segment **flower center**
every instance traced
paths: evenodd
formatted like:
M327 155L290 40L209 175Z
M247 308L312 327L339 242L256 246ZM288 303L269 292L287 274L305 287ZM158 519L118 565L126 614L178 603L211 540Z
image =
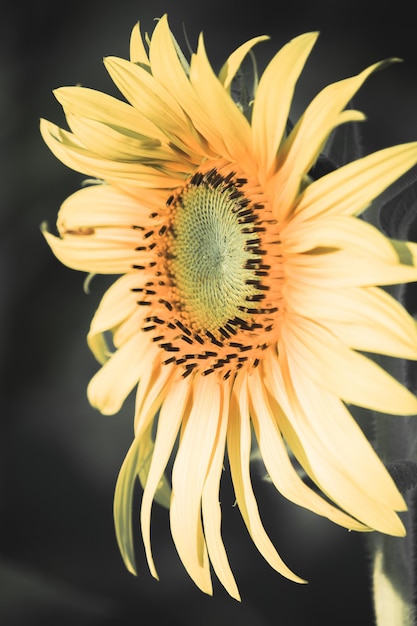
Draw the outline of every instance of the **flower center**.
M258 181L250 180L223 162L215 162L195 173L188 182L169 197L165 208L149 217L155 220L155 227L147 230L138 227L142 244L136 248L144 260L133 267L145 271L144 286L135 290L143 294L138 303L147 307L150 313L144 319L142 330L151 334L152 340L169 354L164 363L176 363L183 366L183 376L198 370L204 375L217 371L226 378L243 366L256 366L262 357L263 351L278 339L281 310L282 263L278 223L273 217Z
M246 226L240 215L245 212L245 203L239 203L240 192L223 182L214 187L210 183L210 176L206 176L203 184L189 184L178 197L173 208L172 225L170 231L167 268L173 284L177 305L189 318L192 326L199 331L206 329L212 332L216 332L235 316L257 292L253 279L253 272L250 268L250 261L254 259L258 238Z

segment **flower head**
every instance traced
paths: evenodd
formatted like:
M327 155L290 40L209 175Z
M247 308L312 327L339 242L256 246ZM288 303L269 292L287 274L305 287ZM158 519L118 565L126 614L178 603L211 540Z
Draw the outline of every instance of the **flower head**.
M273 485L288 499L347 528L401 535L404 531L397 513L405 508L402 495L346 407L348 403L395 414L416 414L417 398L362 352L417 359L416 324L400 305L379 286L417 280L417 245L389 240L359 216L379 194L417 162L417 142L381 150L316 178L313 169L331 132L341 124L364 119L362 113L345 107L365 80L381 63L321 90L292 129L287 123L295 85L318 34L300 35L281 49L266 67L250 104L232 99L231 86L245 56L265 36L249 40L230 55L217 77L207 59L202 36L188 65L163 17L158 21L146 50L138 25L131 35L131 61L111 57L104 63L127 103L80 86L57 89L71 132L42 120L42 136L55 155L71 168L98 179L96 184L80 190L63 202L58 218L59 236L43 231L54 253L65 265L84 272L121 275L105 294L93 318L87 342L102 366L88 386L89 401L103 413L115 414L136 384L135 437L119 474L115 496L115 527L120 548L128 570L135 572L131 520L132 491L138 476L142 484L141 529L150 571L157 578L150 542L151 509L154 498L169 505L172 537L185 568L201 590L211 593L210 563L230 595L240 597L222 540L219 487L226 449L238 507L255 544L272 567L290 579L302 582L282 561L263 528L250 478L251 431ZM315 490L303 482L292 461L289 450L316 486ZM172 491L164 474L173 455ZM112 346L105 340L111 331Z

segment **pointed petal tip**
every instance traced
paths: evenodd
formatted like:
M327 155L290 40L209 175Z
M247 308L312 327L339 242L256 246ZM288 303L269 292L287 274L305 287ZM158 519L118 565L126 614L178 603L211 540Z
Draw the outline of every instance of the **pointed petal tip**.
M395 521L386 531L381 531L384 532L390 535L398 537L405 537L407 533L404 525L398 516L397 517Z

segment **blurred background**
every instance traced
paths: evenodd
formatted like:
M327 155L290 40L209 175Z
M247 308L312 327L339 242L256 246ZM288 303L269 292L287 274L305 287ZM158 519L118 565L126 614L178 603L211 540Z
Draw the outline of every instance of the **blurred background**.
M363 16L363 0L274 3L260 0L245 7L229 0L201 3L188 0L119 0L116 5L90 0L68 4L41 0L10 8L0 23L0 379L1 390L0 439L0 625L7 626L55 625L60 626L108 626L155 623L208 626L331 625L353 624L369 626L373 623L366 544L362 535L347 532L282 500L255 467L253 480L264 522L282 557L295 572L310 582L302 587L283 579L268 566L254 548L234 505L232 491L226 473L222 488L223 536L244 602L240 604L230 598L214 579L214 598L203 595L185 573L172 544L166 511L155 505L153 537L159 583L149 575L138 531L138 578L131 576L125 569L117 549L112 520L113 490L120 465L132 439L132 397L117 416L102 416L88 405L85 388L98 367L86 346L85 333L108 279L94 279L89 296L83 292L84 275L67 269L57 262L40 235L39 226L45 219L53 225L61 202L79 187L84 177L67 169L51 155L40 138L38 127L41 116L63 125L62 111L51 93L56 86L79 84L117 95L101 61L106 54L127 57L131 27L140 19L144 30L153 31L153 19L168 11L170 24L180 43L184 44L183 25L193 48L202 29L210 58L217 70L230 51L252 36L268 33L272 40L255 48L260 68L288 39L308 30L321 30L321 35L307 65L296 94L295 113L326 83L356 73L377 60L397 55L405 61L370 77L354 104L369 116L362 130L365 152L397 143L417 140L417 54L412 6L403 0L391 5L389 15L381 2Z

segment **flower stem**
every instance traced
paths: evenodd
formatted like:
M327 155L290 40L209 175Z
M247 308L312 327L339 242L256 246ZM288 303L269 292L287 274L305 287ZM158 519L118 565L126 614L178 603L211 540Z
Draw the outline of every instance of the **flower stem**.
M377 626L416 626L417 622L415 590L416 586L415 537L415 488L417 476L417 416L401 417L379 414L375 420L375 444L378 454L387 466L406 501L408 510L400 515L407 532L406 537L394 537L372 532L369 536L369 545L371 556L371 568L375 619ZM390 365L390 372L406 384L410 382L406 364L398 360L394 367L398 371L393 371L392 361Z

